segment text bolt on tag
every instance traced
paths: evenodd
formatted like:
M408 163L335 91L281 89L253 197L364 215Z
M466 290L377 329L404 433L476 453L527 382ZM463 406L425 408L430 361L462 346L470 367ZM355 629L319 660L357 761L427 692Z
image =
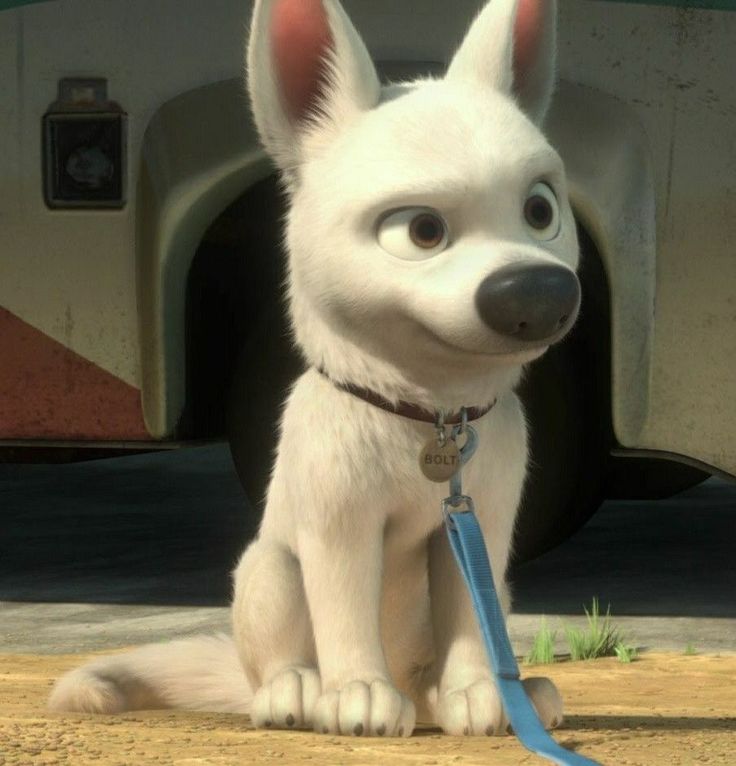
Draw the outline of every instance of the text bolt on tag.
M448 481L453 476L460 466L459 457L460 453L457 443L454 439L448 439L442 446L436 437L432 437L424 446L420 453L419 462L421 470L425 477L434 482L441 483Z

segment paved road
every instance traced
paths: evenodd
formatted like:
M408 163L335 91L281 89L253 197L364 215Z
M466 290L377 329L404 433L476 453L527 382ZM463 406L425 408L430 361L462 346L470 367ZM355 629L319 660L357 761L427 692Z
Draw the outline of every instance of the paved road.
M163 452L61 466L0 465L0 651L66 652L158 640L205 630L228 629L229 572L256 525L223 444L174 452ZM636 645L682 650L689 641L701 650L736 651L736 486L713 480L667 501L607 503L588 525L563 546L514 572L515 607L509 630L519 652L526 651L544 613L554 627L582 622L582 605L597 595Z

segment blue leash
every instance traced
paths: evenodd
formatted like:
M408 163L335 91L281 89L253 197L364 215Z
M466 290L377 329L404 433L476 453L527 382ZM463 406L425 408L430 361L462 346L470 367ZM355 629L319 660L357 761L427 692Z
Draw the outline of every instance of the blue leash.
M450 544L468 588L480 626L495 681L507 716L519 741L529 750L561 766L602 766L599 763L560 746L545 729L525 691L520 679L520 673L509 639L504 618L494 585L487 551L471 498L461 492L461 469L474 453L477 446L477 434L473 428L464 424L452 429L452 438L463 432L467 434L467 441L460 451L460 467L451 479L451 496L443 500L442 509ZM456 510L464 504L464 510Z

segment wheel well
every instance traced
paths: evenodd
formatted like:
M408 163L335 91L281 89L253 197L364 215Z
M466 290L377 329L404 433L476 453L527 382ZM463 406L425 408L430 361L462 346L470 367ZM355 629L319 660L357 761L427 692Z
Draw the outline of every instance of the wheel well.
M181 438L219 438L225 436L227 396L238 354L252 328L269 305L280 300L286 261L281 249L282 223L285 202L276 176L269 176L253 186L224 210L207 230L196 252L187 280L186 309L186 394L184 411L180 424Z

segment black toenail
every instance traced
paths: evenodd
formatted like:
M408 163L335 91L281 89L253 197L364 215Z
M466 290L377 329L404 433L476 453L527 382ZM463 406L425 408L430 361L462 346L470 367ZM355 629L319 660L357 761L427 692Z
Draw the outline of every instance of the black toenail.
M377 727L376 732L379 736L384 736L386 729L386 724L384 723Z
M267 719L264 723L265 727L271 727L272 725L272 721L268 720Z
M403 736L404 732L404 727L402 726L400 726L398 730L398 735L399 737Z
M364 728L362 723L357 723L354 728L354 733L356 736L360 736L363 734Z
M292 714L288 714L286 717L286 722L289 727L293 726L295 722L295 718Z
M328 727L324 726L322 730L323 733L326 734L328 733Z
M464 727L463 732L464 735L468 735L469 733L469 729L466 725L466 727Z
M485 730L485 734L488 736L492 736L494 731L492 726L490 725L488 725Z

